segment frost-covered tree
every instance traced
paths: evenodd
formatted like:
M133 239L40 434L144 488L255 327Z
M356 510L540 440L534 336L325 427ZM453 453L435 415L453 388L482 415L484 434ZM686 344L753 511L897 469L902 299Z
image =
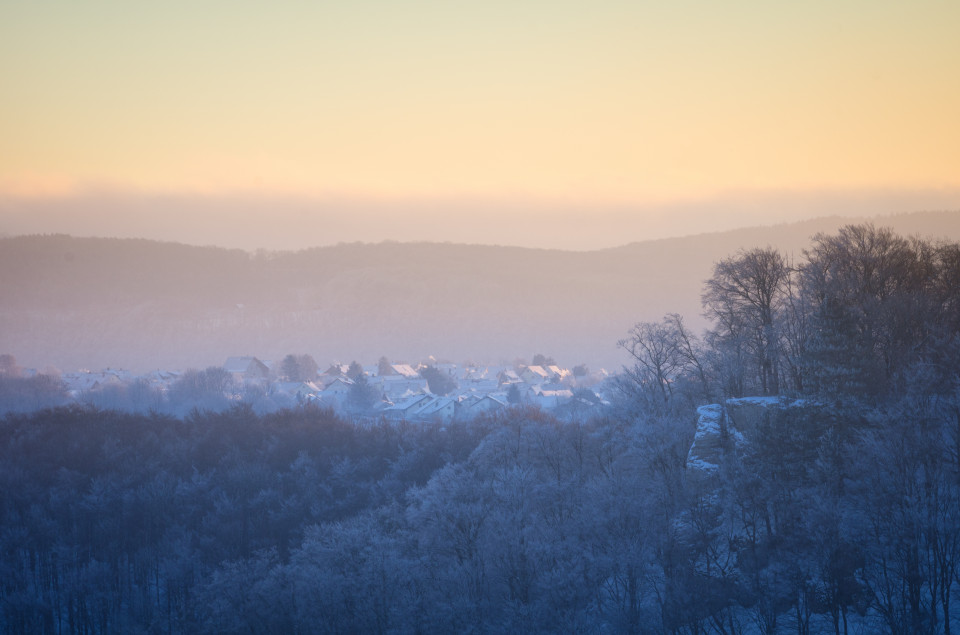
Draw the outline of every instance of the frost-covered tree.
M678 386L683 387L691 383L699 386L697 398L709 398L711 391L706 368L702 360L703 354L697 339L685 326L679 314L669 314L660 322L640 322L629 331L629 337L619 341L618 345L629 353L634 365L625 369L625 377L634 387L647 394L654 393L665 404L671 400Z
M427 380L429 389L433 393L437 395L445 395L457 388L457 382L452 376L444 372L433 366L427 366L420 370L420 376Z
M817 391L835 391L853 396L878 396L898 387L907 369L934 353L936 337L952 337L949 325L950 301L941 294L945 287L937 285L942 264L950 261L949 256L938 263L937 252L929 243L918 240L911 241L871 225L852 225L841 228L836 235L817 234L802 269L802 289L811 313L811 334L807 348L809 369Z
M207 409L223 409L229 405L228 396L235 387L231 374L221 367L212 367L202 370L188 369L172 384L169 394L170 403L173 408L183 412L195 407Z
M379 394L376 388L369 384L365 374L361 372L354 380L352 385L348 389L346 400L346 406L348 411L354 414L361 415L368 414L373 408L377 401Z
M279 371L280 376L288 381L311 381L317 378L318 365L311 355L305 354L299 355L289 354L282 360Z
M350 364L346 373L347 377L352 380L357 380L360 376L365 376L365 372L362 365L354 359Z
M779 251L769 247L742 251L732 258L722 260L715 265L713 275L707 280L702 298L706 316L714 321L717 344L746 348L751 361L751 379L756 378L758 388L762 394L778 394L780 390L780 342L781 332L780 321L786 298L788 280L791 274L787 261Z
M548 356L538 353L533 356L531 364L533 365L546 366L555 365L556 363L553 357Z

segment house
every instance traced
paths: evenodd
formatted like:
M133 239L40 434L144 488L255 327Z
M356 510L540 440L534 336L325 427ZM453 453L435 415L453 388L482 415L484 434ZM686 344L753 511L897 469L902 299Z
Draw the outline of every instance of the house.
M167 371L158 369L148 374L147 377L151 382L164 383L169 383L174 381L180 377L181 373L176 371Z
M325 385L323 389L319 392L320 399L325 403L333 407L342 407L354 382L350 379L346 377L335 377Z
M420 376L419 371L415 370L413 367L407 364L391 364L394 374L410 379L416 378Z
M573 397L573 393L570 389L554 390L550 390L534 389L531 401L542 408L555 408Z
M562 403L554 409L555 416L572 419L582 419L601 408L611 404L593 391L588 389L579 389L574 392L573 397Z
M481 367L470 365L472 366L465 366L459 369L457 379L460 381L472 381L486 379L488 370L486 367Z
M397 419L405 419L410 418L428 403L435 398L430 394L422 393L407 397L388 407L384 408L383 413L384 416Z
M376 378L370 383L379 387L383 394L391 399L395 399L402 396L407 393L416 393L425 392L428 388L428 381L418 375L415 377L408 377L401 375L384 375Z
M74 373L66 373L61 376L61 380L65 388L73 397L85 392L101 390L108 386L118 386L125 385L133 381L134 377L129 371L109 369L93 372L85 369ZM25 372L23 376L28 376Z
M263 362L255 357L229 357L223 365L224 370L231 374L234 380L239 383L257 382L266 381L269 375L269 367Z
M506 401L488 394L461 404L461 412L463 416L469 417L473 417L483 413L504 409L507 407Z
M446 374L451 377L456 378L458 377L459 370L457 365L452 363L437 363L433 365L437 370Z
M99 389L103 378L99 373L93 373L88 370L82 370L75 373L63 373L62 380L66 389L71 396L75 397L79 396L82 392Z
M552 376L541 366L537 365L525 366L520 372L519 376L522 381L531 385L536 385L548 382Z
M354 381L344 376L338 376L329 381L320 392L325 395L339 395L341 396L347 394L354 383Z
M331 377L343 376L347 375L349 369L349 365L343 365L338 362L334 362L320 375L327 378L327 382Z
M432 396L430 401L426 403L412 414L415 418L423 420L433 420L450 421L456 414L458 402L456 398L450 397L440 397Z
M322 391L314 382L308 381L296 381L294 382L278 382L273 386L277 392L287 395L298 400L304 400L311 396L315 397L320 395Z
M501 386L506 384L521 383L522 381L519 375L516 371L512 370L504 370L497 375L498 382Z
M494 378L492 379L477 379L461 381L460 385L462 389L467 391L481 394L485 394L498 391L500 387L499 382Z

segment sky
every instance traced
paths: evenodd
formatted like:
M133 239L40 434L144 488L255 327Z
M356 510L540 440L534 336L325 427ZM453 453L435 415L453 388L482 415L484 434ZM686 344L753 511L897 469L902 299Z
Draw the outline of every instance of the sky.
M816 215L960 208L960 3L951 0L810 2L553 0L417 1L142 1L0 0L0 233L65 231L157 237L155 214L183 220L167 233L184 242L208 241L192 228L227 223L257 229L242 246L349 240L407 239L458 240L472 227L504 226L482 238L510 244L534 243L548 225L567 226L563 247L629 241L614 229L591 241L591 217L612 228L625 218L635 239ZM354 219L352 230L304 237L295 220L334 228L344 215Z

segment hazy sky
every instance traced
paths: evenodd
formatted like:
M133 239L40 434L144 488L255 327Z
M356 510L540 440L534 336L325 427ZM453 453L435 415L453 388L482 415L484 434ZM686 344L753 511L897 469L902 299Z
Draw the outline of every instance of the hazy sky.
M960 3L953 0L806 2L495 0L476 1L218 1L0 0L0 195L9 210L39 214L51 200L74 204L105 194L124 200L170 197L183 201L289 200L349 202L342 209L370 208L384 215L407 215L420 203L473 219L496 207L498 219L516 209L536 212L607 209L640 217L711 201L815 198L824 192L836 200L890 196L898 211L960 206ZM244 213L269 214L255 205Z

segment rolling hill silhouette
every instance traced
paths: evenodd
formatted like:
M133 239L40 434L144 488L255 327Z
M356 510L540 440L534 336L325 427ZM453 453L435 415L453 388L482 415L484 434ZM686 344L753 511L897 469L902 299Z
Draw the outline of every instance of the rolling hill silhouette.
M455 244L413 243L347 244L292 252L260 253L132 239L73 238L61 234L0 239L0 351L14 354L22 365L63 369L121 367L139 371L219 365L227 356L250 354L275 361L288 353L310 353L320 362L356 359L370 363L383 355L395 360L419 360L431 355L456 361L499 362L543 352L568 365L583 363L615 370L627 360L615 344L637 320L658 320L666 312L680 312L698 332L705 326L697 299L714 262L744 248L773 245L799 260L815 232L832 232L852 219L826 218L798 223L628 244L620 248L583 252ZM874 221L904 234L960 240L960 212L931 212L885 217Z

